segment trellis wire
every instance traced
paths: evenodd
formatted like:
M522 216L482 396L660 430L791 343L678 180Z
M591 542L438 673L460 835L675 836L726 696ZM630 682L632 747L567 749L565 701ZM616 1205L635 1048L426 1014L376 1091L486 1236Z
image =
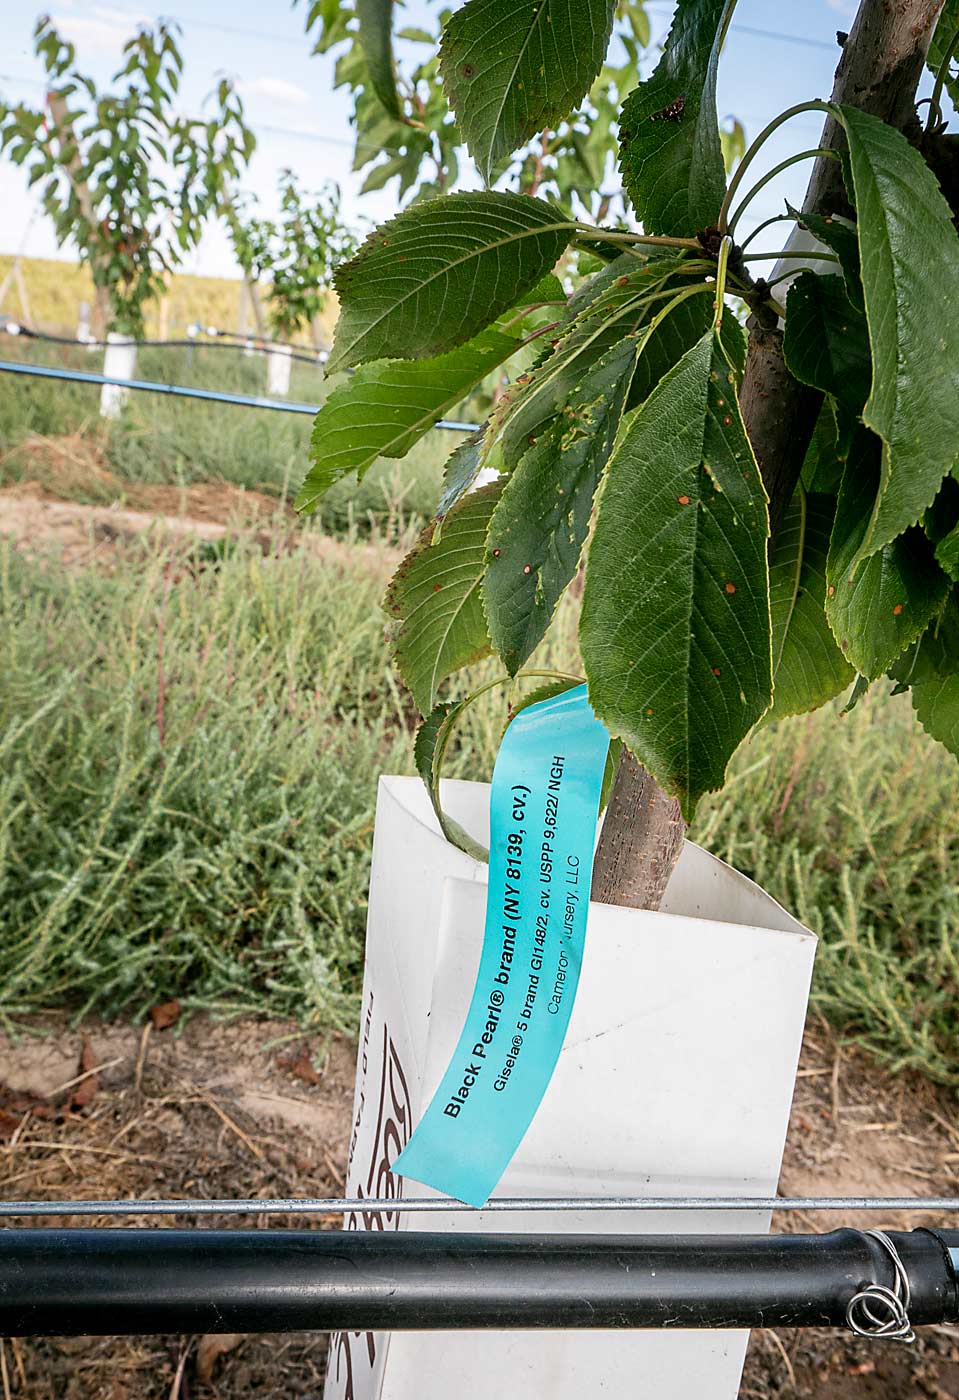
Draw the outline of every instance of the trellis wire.
M110 1200L0 1201L0 1218L157 1215L190 1216L253 1214L390 1214L476 1212L476 1208L447 1198L266 1198L191 1200L164 1199ZM485 1212L591 1212L708 1211L731 1212L822 1210L959 1212L959 1197L617 1197L493 1198L481 1209Z
M196 337L163 340L146 338L129 342L139 348L165 348L226 350L262 354L284 354L289 359L314 366L325 363L327 352L306 353L302 346L296 347L293 343L280 341L258 341L253 337L239 339L228 333L211 328L202 334L213 335L224 339L201 340ZM38 331L14 321L9 321L0 326L0 331L12 337L86 349L107 349L120 343L91 338L81 340L76 338Z
M0 361L0 371L29 376L96 385L113 385L123 388L156 393L174 397L191 398L240 406L315 416L321 405L285 401L185 386L133 379L125 379L84 371ZM467 433L474 432L479 425L443 419L436 422L434 428Z

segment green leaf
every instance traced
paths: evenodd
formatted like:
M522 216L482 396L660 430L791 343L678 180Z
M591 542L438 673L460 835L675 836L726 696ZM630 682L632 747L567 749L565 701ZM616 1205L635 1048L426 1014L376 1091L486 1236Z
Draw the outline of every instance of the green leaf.
M938 563L954 582L959 582L959 524L943 538L935 545L935 556Z
M373 232L353 259L339 267L334 278L342 309L327 372L386 357L418 359L438 355L465 342L515 304L551 270L569 241L571 231L558 213L539 199L508 193L477 194L462 192L427 201L402 213Z
M732 116L726 119L730 125L720 127L720 139L724 168L727 174L731 172L736 164L742 159L746 149L746 139L745 128L738 118Z
M435 513L437 521L442 521L457 502L473 488L482 468L481 453L485 430L485 425L476 432L471 434L456 446L448 459L444 469L443 492Z
M846 661L831 632L824 610L826 595L826 559L835 510L835 499L826 495L807 494L800 488L786 508L770 559L770 601L774 687L772 708L765 714L764 723L812 711L842 692L855 678L854 668Z
M804 460L801 473L801 484L808 493L837 495L842 479L846 459L839 457L837 418L834 403L827 397L821 407ZM845 450L848 456L848 445Z
M310 443L311 469L296 499L296 510L310 513L333 483L355 471L360 479L377 457L402 458L423 435L491 371L520 348L520 340L491 327L462 347L427 361L383 361L361 367L329 395L316 417Z
M864 533L868 527L879 478L879 444L867 431L860 430L844 474L828 553L826 613L833 632L843 652L859 673L873 680L885 672L942 608L948 591L948 579L936 563L932 546L921 529L915 526L856 566Z
M918 640L907 649L889 669L888 675L898 682L900 689L951 676L959 672L959 594L954 590L947 601L942 613L936 616Z
M669 792L677 796L689 820L702 793L722 787L729 757L770 704L772 687L769 600L766 549L768 526L765 491L742 422L736 398L736 378L714 333L708 332L674 367L633 417L608 467L588 559L580 633L593 708Z
M393 0L355 0L356 12L359 23L359 39L368 65L370 80L376 94L386 111L393 117L400 117L402 113L396 86L396 78L392 47Z
M492 483L464 497L447 515L440 539L435 543L433 525L428 526L394 575L385 600L386 611L397 621L391 638L395 662L421 713L427 715L435 704L439 685L453 672L487 655L491 647L480 594L488 524L501 490L500 483Z
M454 726L469 701L441 702L433 708L417 730L414 746L414 764L426 787L441 830L448 840L473 858L486 863L490 853L471 837L460 824L446 814L442 806L440 785L442 761Z
M927 54L927 64L933 75L937 75L950 52L952 53L944 85L954 107L959 107L959 56L956 51L956 40L959 33L959 0L946 0L938 20Z
M923 530L933 545L937 561L954 583L959 583L959 479L953 475L946 477L936 499L923 517Z
M839 714L844 717L852 712L867 693L872 683L869 679L861 675L856 675L855 683L845 705Z
M647 340L641 333L639 340L641 348L631 386L628 407L635 408L643 402L665 375L699 339L710 325L713 315L713 299L708 295L694 295L675 306ZM739 379L745 362L746 337L736 318L731 313L723 316L719 333L724 353ZM664 309L667 303L661 300L651 306L643 324ZM664 284L677 290L691 285L691 279Z
M884 440L881 481L871 519L858 548L856 561L875 553L920 519L959 456L959 396L955 377L959 354L959 242L948 207L927 164L899 132L856 108L833 108L846 131L860 248L862 277L873 364L873 382L862 420Z
M732 7L732 0L680 0L662 56L652 75L629 95L623 107L620 126L621 167L627 192L647 232L675 236L690 236L716 222L725 189L725 174L715 101L717 63L723 29Z
M872 373L868 332L865 317L850 301L841 276L822 276L804 269L789 287L783 349L787 365L792 374L803 383L830 394L852 415L860 415L870 388Z
M490 523L484 597L491 638L509 673L515 675L544 636L558 601L577 570L590 523L594 493L614 443L636 357L636 342L629 338L613 348L589 372L571 396L567 408L524 456L504 489Z
M863 290L861 280L858 236L855 223L835 214L822 215L809 213L800 213L787 203L787 211L796 218L800 227L805 229L837 255L849 298L860 311L864 310Z
M628 269L619 260L596 276L593 300L574 300L571 307L577 314L558 338L554 350L522 381L518 381L498 408L487 451L500 444L504 466L512 468L565 405L590 368L625 337L637 335L667 303L669 293L691 285L690 279L678 277L682 258L658 258ZM703 333L713 313L707 296L695 296L674 309L643 344L631 387L631 407L643 400L668 370Z
M911 691L913 707L920 722L929 735L944 745L954 756L959 757L959 673L948 677L929 681L913 686Z
M398 175L402 175L409 163L410 157L404 154L394 156L381 163L373 165L370 169L360 189L360 195L381 189L392 179ZM417 169L419 165L419 156L412 157Z
M449 102L455 112L471 155L489 185L512 153L545 128L554 128L582 101L601 68L612 29L617 0L469 0L446 21L440 51L440 67Z

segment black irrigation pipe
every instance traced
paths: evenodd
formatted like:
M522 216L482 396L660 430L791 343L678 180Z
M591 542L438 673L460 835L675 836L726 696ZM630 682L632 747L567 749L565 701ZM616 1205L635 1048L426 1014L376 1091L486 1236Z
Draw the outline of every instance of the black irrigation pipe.
M133 342L137 348L184 348L192 350L197 348L246 352L248 348L255 353L284 354L286 349L290 349L289 359L316 366L325 362L327 352L319 352L314 354L298 353L286 342L261 342L258 346L254 341L235 343L214 341L203 341L193 338L160 340L144 339ZM37 331L16 322L8 322L0 329L9 336L87 349L106 349L119 343L92 339L84 340ZM11 325L16 326L16 330L10 330ZM227 335L223 331L217 335Z
M361 1231L0 1230L0 1336L434 1329L611 1328L715 1328L849 1326L865 1335L909 1338L912 1325L959 1322L959 1231L865 1232L846 1228L822 1235L559 1236Z
M286 401L204 389L190 386L172 385L151 381L118 378L90 372L4 361L0 361L0 372L96 385L114 385L122 388L156 393L179 398L191 398L240 406L315 416L321 405ZM479 425L448 420L439 420L432 427L466 433L474 432Z

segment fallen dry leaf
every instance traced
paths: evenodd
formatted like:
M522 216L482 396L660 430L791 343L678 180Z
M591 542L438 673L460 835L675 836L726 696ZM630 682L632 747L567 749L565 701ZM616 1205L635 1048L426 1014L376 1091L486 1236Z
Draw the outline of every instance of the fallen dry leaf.
M88 1107L99 1090L99 1075L90 1072L95 1068L97 1061L89 1038L84 1035L76 1074L87 1076L73 1087L70 1098L70 1110L80 1110Z
M296 1056L282 1057L277 1058L277 1067L290 1073L308 1084L318 1085L324 1082L323 1074L315 1068L308 1047L305 1043L300 1048Z
M12 1138L13 1135L22 1122L22 1117L0 1108L0 1140Z
M49 1118L54 1114L50 1105L32 1095L14 1090L0 1080L0 1139L10 1139L22 1123L24 1115L29 1114L34 1117Z
M182 1010L181 1003L176 998L168 1002L156 1005L149 1010L149 1017L155 1029L159 1031L169 1028L178 1020Z
M197 1379L203 1384L210 1384L216 1363L219 1358L235 1349L245 1339L247 1334L206 1334L200 1338L197 1351L196 1370Z

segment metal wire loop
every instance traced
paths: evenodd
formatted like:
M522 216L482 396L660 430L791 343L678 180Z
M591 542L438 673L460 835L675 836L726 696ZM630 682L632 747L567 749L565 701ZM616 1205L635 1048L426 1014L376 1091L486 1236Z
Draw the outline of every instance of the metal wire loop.
M877 1241L890 1257L895 1273L894 1286L890 1288L877 1282L866 1285L851 1298L846 1310L846 1321L849 1329L859 1336L872 1340L900 1341L908 1344L915 1341L915 1335L908 1312L911 1301L911 1291L908 1275L893 1241L881 1230L873 1229L862 1232Z

